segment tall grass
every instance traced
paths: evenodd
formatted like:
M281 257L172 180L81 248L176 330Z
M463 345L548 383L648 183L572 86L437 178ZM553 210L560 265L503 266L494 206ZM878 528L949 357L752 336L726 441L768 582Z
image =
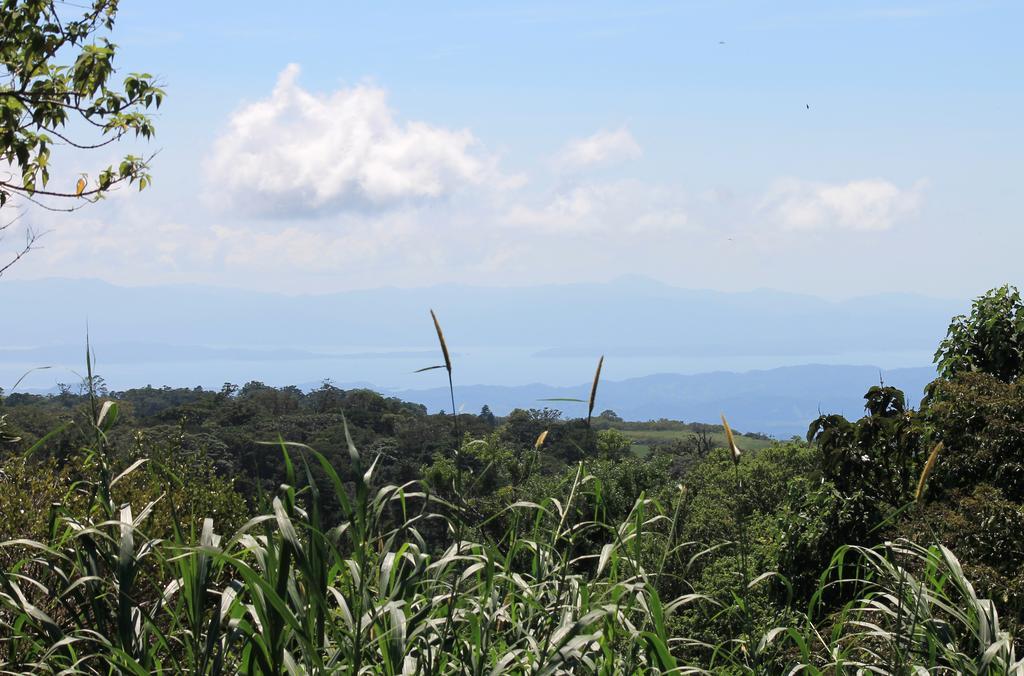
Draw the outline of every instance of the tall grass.
M870 671L895 674L928 673L987 675L1024 673L1024 661L1016 658L1012 637L1000 627L997 609L991 600L979 598L958 560L949 549L941 545L926 547L902 539L872 548L845 546L838 550L824 576L823 591L833 587L844 587L856 590L855 598L846 604L836 618L827 645L827 653L832 659L819 663L819 668Z
M837 551L808 612L757 637L748 593L774 573L750 571L738 446L722 416L736 477L735 510L739 589L729 604L690 592L662 599L668 577L689 590L680 552L694 544L675 542L685 503L682 485L672 510L641 494L622 523L604 523L601 485L580 462L564 492L536 501L516 500L482 522L513 515L505 532L484 542L466 539L482 523L466 524L466 510L423 492L419 484L381 485L375 480L379 457L364 457L344 428L350 472L342 473L312 447L279 441L275 445L285 464L286 480L264 503L260 513L234 532L219 533L213 519L176 524L170 539L147 536L147 518L157 501L140 506L114 503L111 490L144 463L114 468L107 453L107 434L118 418L117 404L93 395L91 433L81 480L70 489L88 499L76 510L53 504L45 538L0 541L13 564L0 572L0 672L7 673L384 674L761 673L925 673L1024 674L992 602L978 597L952 552L938 545L925 547L902 541L876 548L844 547ZM717 646L677 633L674 614L739 611L744 633ZM822 597L836 590L849 602L824 618ZM432 315L444 356L455 414L451 361L437 318ZM423 534L440 523L451 537L440 545ZM590 422L603 360L598 365L587 407ZM939 448L930 457L917 489L920 497ZM328 522L323 505L338 503L340 516ZM535 441L531 469L545 442L544 432Z
M444 519L415 486L374 485L375 460L368 463L350 442L348 455L356 471L353 485L346 485L324 456L303 445L280 444L289 477L263 513L232 534L218 534L211 519L204 520L199 533L177 530L169 542L148 538L143 531L146 509L136 515L125 505L108 519L100 486L88 515L54 514L49 541L14 540L0 545L24 554L2 577L0 661L6 671L85 673L117 672L266 673L457 673L622 671L679 669L665 618L686 599L662 602L631 545L662 520L643 498L598 553L578 554L578 543L607 525L577 519L576 504L592 481L580 464L567 495L538 503L518 502L506 508L521 514L525 529L507 531L499 545L457 541L442 551L431 551L418 529L427 520ZM322 468L341 507L341 520L333 525L323 522L321 487L314 481L311 464Z
M213 520L205 519L196 531L178 528L168 541L147 537L144 526L152 503L139 509L109 503L110 488L139 467L137 463L118 473L101 471L105 436L117 406L103 402L97 407L94 476L75 487L92 495L89 510L74 515L55 504L46 540L5 541L0 546L20 556L0 577L0 663L4 672L71 673L455 673L698 673L710 668L764 674L768 664L820 673L890 664L897 651L903 656L892 673L909 673L919 667L974 674L1021 673L1022 667L990 601L978 598L951 551L899 542L880 549L842 547L824 578L822 589L838 586L859 591L823 634L813 625L780 627L761 637L746 637L740 649L706 645L672 633L672 614L690 605L712 602L695 594L662 599L656 582L679 545L673 542L679 507L671 517L642 495L626 520L616 526L579 518L578 502L602 498L582 463L566 493L537 503L519 501L504 508L519 517L496 543L458 541L433 551L419 529L432 520L448 521L439 503L414 486L376 485L376 463L348 442L355 480L346 484L325 457L307 446L280 443L288 478L261 513L234 533L218 534ZM342 506L337 523L323 520L324 489ZM652 569L645 567L644 544L663 542ZM786 643L792 658L757 658ZM312 475L314 465L327 477L328 486L319 486ZM600 535L603 545L580 550Z

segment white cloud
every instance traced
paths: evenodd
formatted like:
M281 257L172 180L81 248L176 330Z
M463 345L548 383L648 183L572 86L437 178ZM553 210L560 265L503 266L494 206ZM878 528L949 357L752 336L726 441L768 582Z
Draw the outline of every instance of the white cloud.
M398 208L372 215L354 212L301 223L285 220L264 222L258 227L232 220L212 223L205 214L167 214L166 210L137 201L121 200L101 203L96 209L70 214L43 214L34 221L39 229L53 231L41 240L41 245L12 270L15 275L31 277L56 275L95 277L126 284L177 282L232 284L244 278L250 286L296 290L314 280L329 277L334 284L359 285L390 269L387 279L394 279L404 265L422 276L435 266L444 245L418 209Z
M908 189L901 188L890 182L880 179L862 179L840 184L831 184L790 179L777 181L760 203L759 211L768 215L775 225L787 230L808 230L841 229L863 231L877 231L890 229L902 218L914 214L919 208L925 183L920 180Z
M677 191L632 180L579 185L558 193L541 206L516 205L507 212L503 220L506 225L564 232L603 231L613 230L633 232L649 232L678 230L687 227L689 220L682 200Z
M445 197L461 187L500 180L492 161L477 152L477 141L468 130L451 130L416 121L400 124L387 104L385 90L365 85L324 94L309 93L296 83L300 68L293 63L282 72L269 98L243 107L231 117L227 130L217 141L205 165L211 200L221 206L267 215L298 216L357 208L382 208L405 202Z
M602 130L588 137L570 141L558 155L557 162L562 167L573 169L606 165L640 157L643 151L627 128L623 127L613 131Z
M49 233L40 240L40 248L24 259L26 268L40 268L51 270L49 274L95 276L117 281L143 282L159 271L187 271L208 261L211 254L208 232L177 221L161 219L158 215L143 209L115 209L92 215L81 212L61 221L48 218L36 219L37 227Z

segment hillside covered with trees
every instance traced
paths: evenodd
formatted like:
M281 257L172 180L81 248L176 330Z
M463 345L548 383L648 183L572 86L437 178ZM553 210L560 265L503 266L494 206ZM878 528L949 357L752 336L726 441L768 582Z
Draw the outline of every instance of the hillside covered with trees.
M777 441L734 433L726 424L628 423L600 407L600 368L594 380L586 419L566 419L551 408L491 414L428 415L422 407L362 390L275 388L256 383L214 391L149 388L109 393L97 374L52 396L9 393L0 403L0 521L6 529L0 549L0 663L6 671L261 673L344 671L381 673L600 672L838 673L861 668L896 674L922 669L977 674L1020 673L1014 638L1024 618L1024 553L1017 537L1024 525L1024 304L1015 288L1003 286L977 299L970 315L954 318L935 356L939 374L916 411L906 406L904 392L882 385L870 388L860 420L825 414L810 423L806 440ZM445 371L457 374L438 324Z

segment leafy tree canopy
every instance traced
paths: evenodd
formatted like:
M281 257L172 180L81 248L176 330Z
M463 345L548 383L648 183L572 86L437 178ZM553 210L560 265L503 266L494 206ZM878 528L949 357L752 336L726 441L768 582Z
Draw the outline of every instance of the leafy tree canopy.
M970 315L961 315L954 317L948 329L946 338L942 341L935 355L935 361L941 376L947 379L964 372L980 372L992 375L1005 382L1010 382L1024 375L1024 304L1016 287L1006 285L989 291L974 301Z

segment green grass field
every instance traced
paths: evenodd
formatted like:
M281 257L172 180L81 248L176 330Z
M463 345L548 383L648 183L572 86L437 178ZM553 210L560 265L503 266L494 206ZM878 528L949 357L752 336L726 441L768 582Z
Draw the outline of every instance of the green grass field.
M694 432L687 430L618 430L625 436L631 440L633 453L640 457L645 457L650 451L651 446L676 441L681 441L695 436ZM772 441L737 434L737 443L742 450L759 450L772 444ZM725 447L726 442L724 433L712 433L711 436L714 447Z

